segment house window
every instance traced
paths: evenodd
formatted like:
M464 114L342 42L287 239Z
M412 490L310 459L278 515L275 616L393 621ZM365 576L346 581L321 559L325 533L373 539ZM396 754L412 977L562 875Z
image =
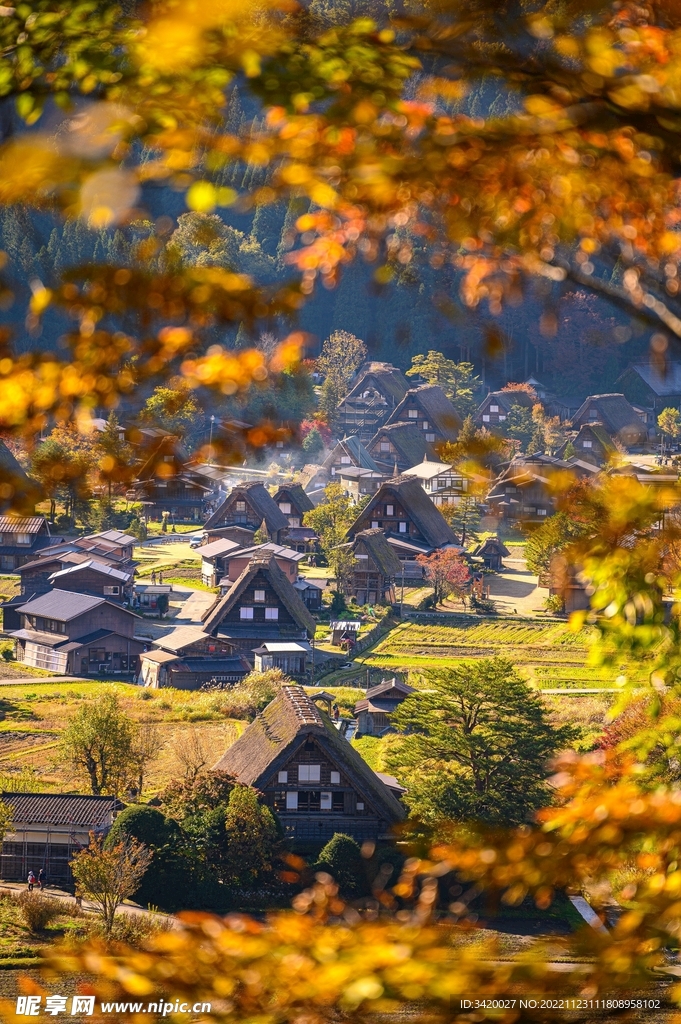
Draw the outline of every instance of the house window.
M490 422L490 416L488 415L483 415L482 418L483 422Z
M300 518L298 517L290 517L289 520L289 526L295 528L301 527L300 526Z
M385 514L388 516L393 516L394 514L394 505L388 503L385 507Z
M435 434L433 433L428 433L425 435L427 443L428 442L432 442L431 443L435 441Z
M330 776L330 781L332 785L340 785L340 772L335 771L331 771Z
M378 529L379 527L379 522L377 521L371 521L371 529Z
M358 811L362 811L366 808L364 802L358 801L356 804L356 808Z
M254 602L265 602L265 590L260 590L256 589L254 592Z
M346 455L342 455L340 458L340 464L343 465L348 465L352 462L350 457Z
M251 607L240 607L240 620L253 620L254 614L254 609Z
M278 774L278 782L286 784L288 781L288 771L280 771Z
M490 405L490 412L494 412L498 413L499 411L499 407L500 406L492 404L494 405Z
M418 417L418 410L414 409L410 409L409 411L408 409L408 418L411 419L417 419Z
M319 782L321 766L318 764L302 764L298 766L298 782Z
M407 522L402 522L401 520L398 527L398 531L401 533L407 533L408 531L408 526Z
M266 607L265 610L265 619L267 620L274 621L278 620L278 615L279 609L276 607Z
M285 514L290 514L291 510L291 504L288 502L283 502L279 504L280 511Z
M381 441L380 444L380 451L383 452L389 452L390 450L390 443L386 441Z
M428 430L429 428L429 421L425 420L424 420L422 424L422 429L424 430Z
M20 533L16 535L16 541L17 545L31 545L31 535L27 534Z
M332 792L321 792L320 810L332 810Z
M281 440L277 440L276 443L275 447L278 449L283 449L285 443Z
M591 449L593 446L592 441L584 440L582 443L583 448L587 449Z
M236 501L236 511L239 512L245 512L246 510L246 505L245 501Z
M502 422L506 420L506 415L499 415L499 421Z
M298 810L298 793L294 791L295 792L286 792L286 810Z
M548 511L544 508L540 508L538 509L537 510L537 515L540 516L546 516Z
M164 455L163 460L166 463L172 463L174 459L174 457L171 453L170 455Z
M0 569L3 571L12 571L15 567L15 557L11 555L2 555L0 558Z
M103 592L105 596L115 596L119 595L120 591L119 586L103 586Z

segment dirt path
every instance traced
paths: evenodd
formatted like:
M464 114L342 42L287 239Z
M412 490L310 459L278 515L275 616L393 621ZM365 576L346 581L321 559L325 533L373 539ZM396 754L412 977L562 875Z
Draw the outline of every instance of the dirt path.
M171 915L163 914L157 911L152 911L128 900L119 907L118 912L134 916L143 916L156 919L160 922L168 922L171 927L179 927L179 921ZM45 898L59 900L68 905L76 906L76 898L70 893L55 887L50 886L42 892ZM0 882L0 892L10 892L17 895L28 890L25 883ZM97 909L94 903L84 898L81 904L81 909L87 912L95 913Z
M505 558L504 569L499 573L489 577L490 585L490 597L495 603L498 612L504 614L515 614L527 616L534 616L545 609L543 603L548 594L548 588L538 587L538 579L527 570L524 558Z

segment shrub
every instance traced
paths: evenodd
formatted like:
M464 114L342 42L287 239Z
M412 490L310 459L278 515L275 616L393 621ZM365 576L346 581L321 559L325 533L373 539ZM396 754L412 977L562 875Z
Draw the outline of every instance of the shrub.
M159 933L169 931L171 927L170 920L162 917L138 913L127 913L123 912L116 915L109 937L109 941L118 942L136 949L143 948L150 937ZM102 921L97 919L92 921L88 928L89 935L98 938L106 938L105 928Z
M60 915L62 909L57 901L38 892L32 892L24 891L14 898L22 917L29 930L33 933L43 930L50 922Z
M15 655L15 645L13 641L8 640L0 642L0 656L6 661L13 660Z
M315 866L315 871L324 871L331 875L338 885L340 894L347 897L356 897L365 895L367 890L367 877L365 867L360 848L355 840L349 836L341 833L336 833L322 850Z
M110 850L118 843L127 839L134 839L148 847L153 853L152 863L142 878L134 898L144 906L151 904L170 910L179 907L186 895L188 868L182 856L183 850L182 836L177 822L167 818L158 810L147 805L130 805L117 817L106 839L105 848Z
M560 614L564 612L564 602L563 597L559 594L553 594L544 599L543 604L545 609L551 613L556 614Z

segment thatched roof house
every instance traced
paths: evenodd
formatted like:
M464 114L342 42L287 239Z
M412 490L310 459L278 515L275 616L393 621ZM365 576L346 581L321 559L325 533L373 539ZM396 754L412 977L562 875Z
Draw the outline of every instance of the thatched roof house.
M327 715L316 706L299 685L282 686L279 693L214 766L214 770L228 773L241 783L260 790L269 806L275 809L288 835L300 842L323 844L335 833L345 833L360 841L385 837L393 826L405 817L404 809L387 786L381 781L359 754L343 737Z

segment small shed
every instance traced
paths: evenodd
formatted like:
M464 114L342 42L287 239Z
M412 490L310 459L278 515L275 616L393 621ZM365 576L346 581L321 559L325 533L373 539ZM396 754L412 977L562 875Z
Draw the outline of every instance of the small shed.
M473 555L482 558L485 567L492 570L498 571L503 568L502 558L511 555L508 549L498 537L493 537L486 540L474 550Z
M354 646L357 642L361 626L361 621L342 620L330 622L331 636L331 643L335 646Z
M299 578L293 585L306 606L311 611L317 611L321 609L323 588L309 579L303 578Z
M253 651L255 658L255 671L263 672L272 669L279 669L286 674L294 678L304 678L307 672L307 663L312 651L309 643L300 641L282 642L267 641Z
M416 691L408 685L393 677L368 690L365 697L356 703L352 713L357 722L356 737L365 736L381 736L393 731L390 720L391 713L408 697Z
M134 588L133 607L139 608L143 610L154 611L166 611L170 597L173 591L173 584L145 584L135 583Z

